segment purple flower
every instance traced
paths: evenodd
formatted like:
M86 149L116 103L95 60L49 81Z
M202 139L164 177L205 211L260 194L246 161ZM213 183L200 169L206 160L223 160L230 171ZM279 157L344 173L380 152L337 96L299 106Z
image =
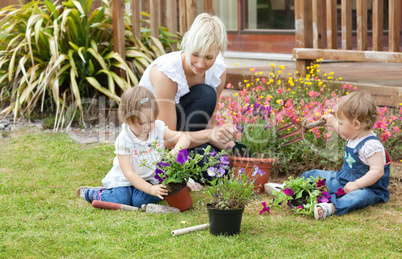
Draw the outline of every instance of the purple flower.
M157 167L161 169L165 167L168 167L170 164L169 163L159 162L156 164Z
M290 199L289 201L288 199L287 204L291 209L292 209L296 208L292 205Z
M317 202L320 203L325 203L329 202L330 195L329 197L328 192L324 191L321 196L317 198Z
M164 179L165 179L169 178L167 177L169 176L165 175L164 171L162 171L162 170L158 168L155 170L155 174L154 178L158 180L160 184Z
M238 175L239 173L239 175L243 173L244 169L245 168L239 168Z
M219 167L218 172L216 176L218 177L222 177L226 172L224 168L220 168Z
M228 157L224 156L223 156L221 157L220 158L220 164L222 167L227 166L229 165L229 161Z
M179 163L183 165L184 163L185 162L189 160L189 156L187 150L188 149L182 149L178 152L177 156L176 161Z
M326 179L320 179L322 180L318 180L317 183L317 188L320 189L321 187L325 187L327 185L325 183Z
M266 206L266 202L262 202L261 204L263 205L263 209L259 212L261 214L266 211L269 215L270 211L270 207L268 206Z
M214 167L209 167L207 170L208 175L212 177L215 177L217 174L217 169Z
M335 193L337 198L339 198L345 195L346 194L344 190L342 188L338 188L337 192Z
M254 165L253 169L253 173L252 175L253 177L257 175L257 174L260 175L264 175L265 173L260 169L259 168L257 165Z
M264 125L263 131L264 131L269 128L271 129L273 128L269 125L272 124L268 121L266 125L265 127Z
M285 195L292 196L294 195L294 191L290 188L288 188L288 187L283 190L283 191Z

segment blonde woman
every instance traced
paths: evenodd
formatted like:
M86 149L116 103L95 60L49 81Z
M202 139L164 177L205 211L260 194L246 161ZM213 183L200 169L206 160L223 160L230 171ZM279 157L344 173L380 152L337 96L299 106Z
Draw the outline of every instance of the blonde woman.
M180 131L196 131L216 126L215 115L218 101L226 81L226 68L222 54L225 50L227 45L227 36L225 26L219 18L205 13L203 13L197 16L188 32L184 36L181 45L182 50L166 54L156 59L146 70L143 75L139 84L146 87L152 91L156 98L160 107L159 119L165 122L169 129ZM192 189L197 189L201 187L198 183L194 185L188 185ZM206 144L195 149L196 152L205 147ZM216 148L221 149L227 148L229 146L217 146ZM211 180L205 172L204 179ZM231 141L229 147L235 144Z

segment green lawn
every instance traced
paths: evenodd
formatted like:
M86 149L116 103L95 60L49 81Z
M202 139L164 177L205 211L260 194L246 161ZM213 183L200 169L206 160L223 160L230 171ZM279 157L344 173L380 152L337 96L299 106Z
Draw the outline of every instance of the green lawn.
M110 211L95 209L83 200L75 197L75 189L82 185L100 185L102 179L112 165L114 146L109 144L83 145L77 144L64 134L41 133L37 134L25 134L13 135L8 139L1 139L0 145L0 258L82 258L86 257L123 258L129 257L140 258L259 258L402 258L402 214L400 197L392 196L389 202L341 216L336 216L324 221L319 221L294 215L287 209L278 210L268 215L259 215L261 201L268 201L270 197L264 194L259 196L260 200L247 207L243 217L241 234L231 237L214 237L206 230L176 237L171 236L171 230L209 222L205 205L208 201L202 191L192 193L194 204L190 210L177 214L150 214L139 212Z

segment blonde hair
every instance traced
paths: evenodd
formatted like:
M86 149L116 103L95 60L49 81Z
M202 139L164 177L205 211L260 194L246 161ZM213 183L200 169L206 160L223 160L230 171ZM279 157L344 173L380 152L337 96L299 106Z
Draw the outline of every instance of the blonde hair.
M195 52L198 52L199 55L205 57L211 47L215 47L217 51L222 53L226 50L227 44L227 35L226 28L222 21L216 16L213 16L207 13L200 13L196 18L190 28L183 37L181 44L181 49L185 50L186 58L189 60L190 55Z
M375 99L368 92L363 90L364 91L357 91L349 94L341 99L337 106L336 113L337 117L345 117L351 121L356 120L360 122L365 130L368 130L374 127L374 125L377 120L378 116L377 105Z
M123 92L118 110L118 114L119 120L125 123L131 123L142 122L141 113L142 108L150 108L153 112L154 118L157 118L159 111L159 107L157 102L154 96L150 90L145 87L139 86L135 86Z

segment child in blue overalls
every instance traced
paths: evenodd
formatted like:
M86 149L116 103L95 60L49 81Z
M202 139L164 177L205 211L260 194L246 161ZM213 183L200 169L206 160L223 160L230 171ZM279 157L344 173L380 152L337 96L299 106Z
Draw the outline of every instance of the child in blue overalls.
M347 140L345 147L344 162L342 168L338 171L311 170L304 173L301 177L307 178L320 176L326 180L326 184L330 189L329 193L331 197L329 202L316 204L314 211L314 215L316 219L324 219L333 214L342 215L350 211L364 208L379 203L386 202L389 198L389 192L387 189L389 182L389 176L391 159L380 141L372 131L374 125L378 116L376 103L372 96L365 91L358 91L350 94L341 99L337 107L335 118L332 114L327 114L322 117L327 121L327 126L332 127L343 139ZM336 194L339 188L344 190L345 195L337 198Z

